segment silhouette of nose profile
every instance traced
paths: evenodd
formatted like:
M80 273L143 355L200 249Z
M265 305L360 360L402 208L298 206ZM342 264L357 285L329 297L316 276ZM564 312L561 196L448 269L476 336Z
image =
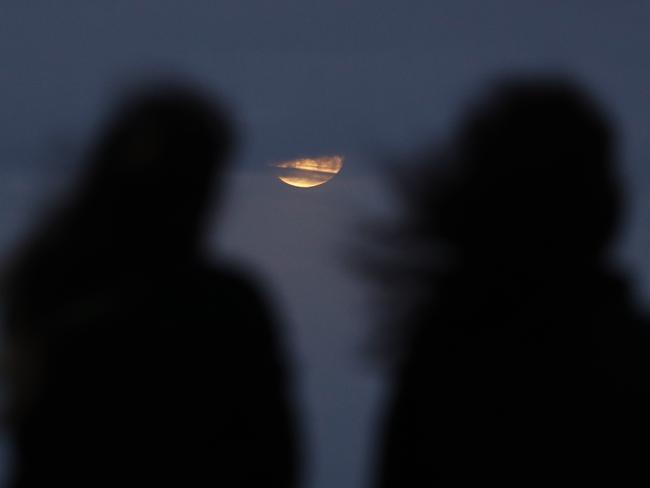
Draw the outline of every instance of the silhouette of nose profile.
M400 243L418 249L420 254L403 251L394 267L417 269L417 284L398 290L384 341L405 344L394 372L393 392L387 408L378 457L376 487L469 486L550 486L558 484L584 485L600 482L614 487L649 478L646 470L649 403L647 322L632 304L626 280L611 259L611 245L619 224L623 195L616 173L615 134L605 114L583 87L564 78L520 78L502 79L470 107L447 144L423 155L417 181L404 196L408 208Z
M224 110L195 89L175 82L144 86L128 94L88 155L86 172L79 185L19 251L5 282L13 393L12 428L17 460L13 486L19 488L61 485L70 487L173 486L292 487L296 482L294 425L288 374L278 324L254 281L225 264L210 265L203 249L203 233L215 185L221 178L235 136Z

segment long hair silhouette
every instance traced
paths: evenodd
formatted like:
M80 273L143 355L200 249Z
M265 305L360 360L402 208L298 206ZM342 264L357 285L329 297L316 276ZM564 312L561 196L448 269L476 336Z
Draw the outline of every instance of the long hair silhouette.
M52 296L49 278L60 279L64 276L67 285L77 278L84 279L89 276L103 280L108 275L149 266L158 266L161 259L176 259L194 256L198 249L202 221L212 189L213 179L221 171L232 142L232 130L219 110L213 110L202 96L179 85L161 84L135 90L127 96L108 123L101 138L89 151L86 172L77 189L47 220L18 256L9 280L17 300L22 288L31 288L29 309L35 310L33 290L40 288L46 289L45 295Z
M201 483L234 486L293 486L295 478L293 423L284 357L273 315L251 280L224 265L214 268L207 263L202 240L216 183L218 187L235 135L222 108L193 88L172 82L143 86L127 95L89 153L86 172L75 192L53 213L21 250L7 278L8 332L13 362L11 377L14 388L13 429L18 461L14 486L22 488L58 484L73 486L159 485L164 484L195 485Z
M384 330L384 342L404 345L395 371L393 396L387 412L378 464L378 487L398 487L497 483L501 485L545 485L562 480L579 483L601 480L618 483L643 473L643 464L634 444L649 428L643 409L648 407L647 335L644 321L631 302L625 279L614 268L610 249L622 212L622 190L616 174L615 135L605 114L583 88L565 78L502 79L470 107L448 144L424 154L416 180L403 194L407 206L397 266L386 266L386 278L403 278L402 286L394 283L396 302L390 309L391 323Z

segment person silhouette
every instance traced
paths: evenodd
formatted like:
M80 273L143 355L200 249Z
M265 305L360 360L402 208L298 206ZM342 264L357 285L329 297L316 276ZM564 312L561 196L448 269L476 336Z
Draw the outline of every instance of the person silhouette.
M393 387L381 432L375 485L381 488L443 486L522 486L585 485L597 482L612 486L625 486L637 479L648 481L647 469L650 400L648 323L634 305L626 278L613 263L611 248L623 207L623 195L616 171L615 135L607 117L584 88L564 77L543 78L516 77L500 80L470 107L447 144L421 156L423 167L405 197L407 205L399 263L385 267L392 277L405 276L404 285L398 285L383 341L404 345L394 370Z
M78 188L21 249L6 279L7 333L10 346L14 406L11 421L17 460L13 486L19 488L55 485L72 487L163 486L293 487L296 482L296 444L289 380L280 334L269 306L252 279L225 264L209 265L202 239L215 178L219 184L235 136L224 111L192 86L162 82L140 87L128 93L89 155L87 171Z

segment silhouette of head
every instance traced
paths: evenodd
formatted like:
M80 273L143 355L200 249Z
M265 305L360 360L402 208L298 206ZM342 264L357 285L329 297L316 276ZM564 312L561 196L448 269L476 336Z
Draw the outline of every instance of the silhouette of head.
M128 238L129 247L147 246L148 251L183 252L194 246L216 173L220 170L231 144L232 133L226 120L210 101L189 88L176 85L159 85L142 89L129 95L115 114L91 155L91 172L83 193L84 207L90 213L89 218L105 218L113 229L112 240L122 235Z
M461 261L488 262L499 267L549 267L593 263L601 258L616 228L619 212L619 192L614 172L613 133L604 115L581 88L563 79L537 80L518 79L503 82L468 112L444 157L449 164L444 180L432 193L427 219L434 219L433 231Z
M429 323L431 311L447 306L470 310L488 301L498 309L499 300L511 300L518 290L532 291L534 284L552 289L607 273L609 244L617 229L621 204L616 169L614 134L605 115L581 87L563 78L533 78L517 77L499 81L469 106L446 144L418 155L419 169L403 176L400 192L406 206L400 230L379 235L395 252L386 259L374 262L371 271L383 281L393 300L389 306L384 292L375 351L385 361L399 359L404 347L421 324Z
M99 286L111 276L133 271L157 269L195 257L199 251L202 223L206 213L214 180L224 167L224 161L232 144L232 131L222 111L209 100L191 88L173 84L157 84L134 90L125 97L90 152L85 175L76 191L20 250L6 281L17 307L24 305L27 312L38 300L63 301L74 296L93 282Z

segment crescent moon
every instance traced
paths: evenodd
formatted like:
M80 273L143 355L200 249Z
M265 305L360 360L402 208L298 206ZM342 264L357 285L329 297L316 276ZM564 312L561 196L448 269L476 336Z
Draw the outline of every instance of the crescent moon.
M303 158L285 161L273 164L278 171L278 179L288 185L300 188L310 188L322 185L329 181L340 172L343 164L343 157L339 156L324 156L315 158Z

